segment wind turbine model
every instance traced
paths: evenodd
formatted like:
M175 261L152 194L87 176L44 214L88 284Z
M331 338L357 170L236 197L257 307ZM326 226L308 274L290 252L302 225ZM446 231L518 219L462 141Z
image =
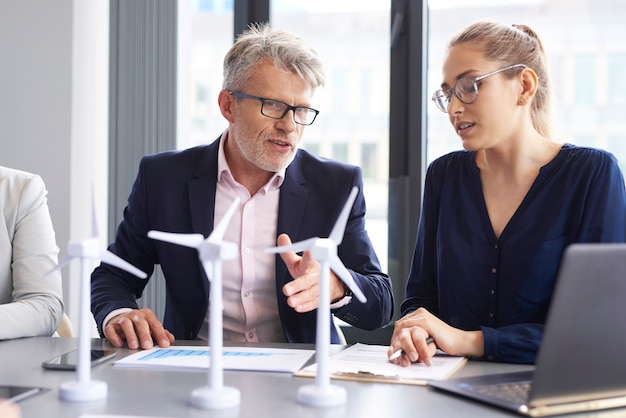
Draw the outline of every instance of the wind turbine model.
M298 252L306 250L311 251L312 257L319 261L321 266L319 301L317 312L316 351L317 372L315 385L308 385L300 388L298 394L298 401L309 406L322 407L338 406L346 403L347 397L345 388L330 384L330 376L328 368L328 362L330 342L330 268L350 288L359 301L366 302L365 296L337 255L337 248L342 241L350 210L358 193L358 188L354 186L328 238L315 237L286 246L268 248L265 252L278 253L290 251Z
M65 401L79 402L97 400L107 397L107 386L106 382L91 380L90 351L90 333L89 329L90 323L90 266L89 259L100 260L105 263L110 264L133 274L141 278L146 278L147 274L109 251L100 249L95 211L95 204L92 204L92 238L77 242L69 242L67 248L68 256L51 271L59 269L68 264L75 258L81 258L81 277L79 299L78 360L76 370L77 380L62 383L59 390L59 397Z
M223 381L222 351L223 345L223 325L222 276L221 265L223 260L234 259L237 255L238 247L235 243L223 241L223 237L231 218L240 202L240 198L236 198L220 222L206 239L200 234L184 234L153 231L148 231L148 237L155 239L198 249L200 260L207 276L211 282L209 318L210 322L209 348L210 352L209 384L193 390L190 399L190 403L197 407L205 409L224 409L237 406L240 402L240 393L238 389L224 386Z

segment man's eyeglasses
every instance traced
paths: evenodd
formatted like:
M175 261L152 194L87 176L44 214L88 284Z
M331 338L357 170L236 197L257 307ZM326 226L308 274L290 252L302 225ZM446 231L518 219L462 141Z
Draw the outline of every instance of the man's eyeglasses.
M452 88L448 89L439 89L433 94L432 99L440 110L447 114L453 92L460 101L466 104L472 104L478 99L478 86L477 82L492 75L515 68L527 68L527 66L523 64L516 64L514 65L508 66L477 77L469 78L466 77L458 79Z
M277 100L254 96L239 92L229 91L234 97L253 99L261 102L261 114L267 117L275 119L282 119L291 109L293 112L293 118L295 123L302 125L311 125L314 121L319 112L319 111L308 107L292 106Z

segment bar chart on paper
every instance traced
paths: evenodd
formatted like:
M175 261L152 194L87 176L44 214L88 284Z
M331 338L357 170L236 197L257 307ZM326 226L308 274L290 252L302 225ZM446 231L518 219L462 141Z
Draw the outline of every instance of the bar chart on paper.
M311 357L315 351L311 350L269 348L246 347L227 347L222 351L224 370L239 370L262 371L293 373L300 369ZM194 368L207 369L210 365L210 349L196 346L175 346L166 348L156 348L140 351L115 362L115 366L138 367L155 367Z

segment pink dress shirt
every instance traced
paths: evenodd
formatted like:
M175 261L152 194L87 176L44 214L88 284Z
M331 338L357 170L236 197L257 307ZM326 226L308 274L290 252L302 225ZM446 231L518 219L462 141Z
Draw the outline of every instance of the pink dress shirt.
M226 159L223 147L228 139L228 130L219 145L218 162L218 176L215 200L214 225L218 224L235 198L239 197L242 202L234 213L224 236L224 240L236 243L239 247L238 257L224 262L222 266L223 294L223 323L224 341L243 342L276 342L285 341L277 306L275 271L275 254L267 254L262 250L276 245L277 222L280 187L284 179L285 169L277 173L252 197L247 189L233 178ZM207 312L204 323L197 337L204 339L208 338L210 325Z

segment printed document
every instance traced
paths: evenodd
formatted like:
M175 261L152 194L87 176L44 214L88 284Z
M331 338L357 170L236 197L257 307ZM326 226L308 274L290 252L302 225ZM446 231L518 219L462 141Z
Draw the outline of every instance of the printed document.
M267 348L247 347L224 347L222 354L222 362L224 370L238 370L261 371L292 373L301 368L312 356L315 350ZM147 350L140 351L115 362L115 366L150 367L202 368L207 369L210 365L210 348L199 346L174 346L166 348L157 347Z
M390 362L387 355L388 346L372 345L357 343L329 357L328 368L332 379L356 380L421 385L426 385L429 380L439 380L446 379L466 362L467 358L458 356L450 356L440 352L432 358L430 367L422 363L415 363L406 368ZM317 365L313 364L295 373L296 376L313 377L316 373Z

